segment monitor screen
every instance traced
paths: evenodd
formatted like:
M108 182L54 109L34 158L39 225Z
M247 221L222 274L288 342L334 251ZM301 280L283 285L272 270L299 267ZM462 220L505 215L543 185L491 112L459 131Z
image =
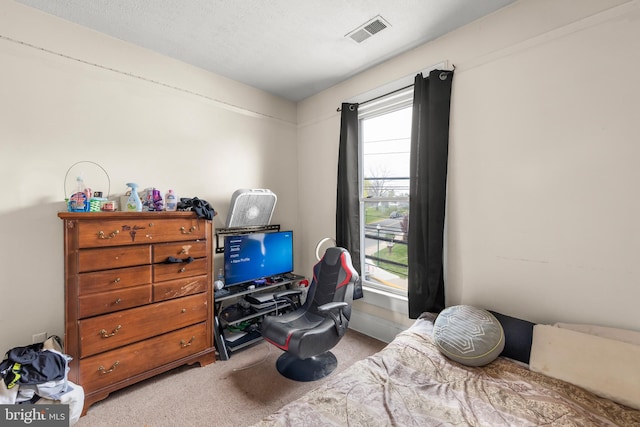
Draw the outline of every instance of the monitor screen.
M225 286L229 286L257 280L292 272L293 268L293 231L288 231L275 232L253 233L243 235L224 236L224 272Z

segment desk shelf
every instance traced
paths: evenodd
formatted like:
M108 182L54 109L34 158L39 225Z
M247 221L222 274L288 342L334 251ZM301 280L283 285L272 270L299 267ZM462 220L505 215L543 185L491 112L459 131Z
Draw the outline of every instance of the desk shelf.
M270 291L274 293L293 288L291 287L306 278L303 276L290 274L283 276L283 280L258 286L253 289L249 289L250 284L236 285L229 288L229 292L222 295L214 296L214 312L216 321L214 331L214 336L220 360L228 360L231 352L239 350L262 340L260 330L253 330L237 340L231 341L224 338L226 329L245 322L250 322L259 324L264 316L275 314L281 310L287 311L291 307L291 303L283 302L261 309L249 308L230 319L224 317L224 306L229 307L245 296L257 293L262 293Z
M251 345L255 343L263 340L261 333L257 331L253 331L248 333L244 336L234 341L229 341L225 339L225 345L229 351L234 352Z
M250 313L242 317L236 319L230 320L225 319L224 317L220 317L220 322L223 327L236 325L244 322L273 313L277 315L277 311L284 310L292 306L288 303L278 303L271 307L257 310L253 308L246 310L250 312Z

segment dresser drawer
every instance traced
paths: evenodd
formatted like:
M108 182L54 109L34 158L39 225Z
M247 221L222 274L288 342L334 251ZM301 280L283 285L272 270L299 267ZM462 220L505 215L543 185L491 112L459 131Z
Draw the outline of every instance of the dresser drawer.
M211 244L204 241L189 241L187 242L160 244L154 245L153 252L153 263L162 263L166 261L168 257L173 257L181 259L187 259L188 257L197 258L202 258L207 256L207 249L206 245Z
M202 276L192 277L153 284L153 301L155 302L167 300L203 292L207 292L208 276L204 275Z
M178 279L200 275L207 275L208 259L197 259L190 263L176 263L154 264L153 269L153 281L156 282Z
M85 272L117 268L150 264L151 258L151 245L140 245L142 246L108 248L100 249L84 249L79 251L79 272Z
M206 238L206 221L198 218L155 219L151 217L115 219L90 221L80 221L78 225L79 229L79 247L83 248L128 245L182 241L189 239L202 240Z
M152 286L148 284L146 285L94 294L83 295L79 297L79 317L83 318L101 314L108 313L129 308L136 307L150 303L152 299Z
M125 381L134 376L170 362L195 354L208 348L207 330L205 322L196 325L123 347L81 360L79 383L83 387L86 394L104 387L121 381Z
M206 292L173 300L120 311L79 321L80 351L80 358L82 358L184 327L207 320L209 308Z
M79 294L82 295L86 294L110 291L147 284L151 284L152 274L152 269L151 265L144 266L124 268L87 273L83 273L78 276L79 284Z

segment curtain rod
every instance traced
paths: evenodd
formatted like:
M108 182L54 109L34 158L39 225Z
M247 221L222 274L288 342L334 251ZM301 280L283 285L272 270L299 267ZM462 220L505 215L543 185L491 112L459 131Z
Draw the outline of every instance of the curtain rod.
M406 86L378 96L362 102L355 104L362 105L366 104L368 103L393 94L409 88L414 86L414 84L411 84ZM336 110L337 112L341 112L341 108L339 106ZM455 66L456 65L452 64L452 71L455 71Z
M396 93L404 90L414 86L414 84L411 84L392 91L375 97L356 104L361 105L363 105ZM339 106L336 111L341 113L341 109Z

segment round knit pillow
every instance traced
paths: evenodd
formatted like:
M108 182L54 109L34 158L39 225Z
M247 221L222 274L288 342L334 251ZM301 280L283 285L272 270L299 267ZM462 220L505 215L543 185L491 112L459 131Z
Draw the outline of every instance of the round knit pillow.
M434 323L433 336L438 349L447 357L459 363L469 366L483 366L495 360L503 350L505 343L503 328L498 320L488 311L467 305L459 305L449 307L440 312Z

